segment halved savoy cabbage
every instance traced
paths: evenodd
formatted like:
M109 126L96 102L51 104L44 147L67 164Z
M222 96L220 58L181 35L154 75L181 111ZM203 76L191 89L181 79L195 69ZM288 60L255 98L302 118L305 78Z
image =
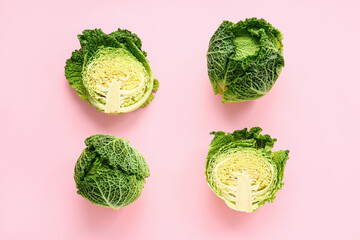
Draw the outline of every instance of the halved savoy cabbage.
M73 52L71 58L66 61L65 71L65 75L70 84L77 92L81 99L85 100L97 109L109 114L119 114L129 112L148 105L154 97L152 93L157 91L159 84L157 80L153 78L153 74L146 56L146 52L141 49L142 43L139 37L127 30L118 30L109 34L105 34L100 28L93 30L84 30L82 35L78 35L81 47L80 49Z
M216 195L223 199L228 206L234 210L246 212L250 213L255 211L266 202L272 202L275 198L275 194L282 188L285 164L288 159L289 150L281 150L273 152L272 149L276 140L267 135L259 134L263 130L257 126L248 131L247 129L239 130L227 134L221 131L211 133L215 136L210 145L206 163L205 175L209 185Z

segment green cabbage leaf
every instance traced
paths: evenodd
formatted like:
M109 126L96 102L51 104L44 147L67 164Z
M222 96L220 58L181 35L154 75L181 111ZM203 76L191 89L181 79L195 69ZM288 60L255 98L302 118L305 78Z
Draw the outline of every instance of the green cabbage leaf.
M229 207L238 211L249 212L254 212L266 202L273 202L275 195L283 186L284 168L288 158L289 150L271 151L276 140L267 135L261 135L262 128L254 127L248 131L247 129L239 130L227 134L220 131L210 133L215 136L210 145L206 163L205 173L208 184L215 194L225 201Z
M97 205L111 208L116 210L133 202L140 196L145 183L145 178L150 176L149 168L144 158L136 149L132 148L129 142L125 139L108 135L99 134L88 137L85 141L86 146L76 163L74 173L74 177L77 189L77 193L84 197L84 198Z
M282 37L281 32L263 19L250 18L235 24L228 21L224 21L215 32L210 41L207 56L208 75L213 88L214 94L223 94L222 103L235 102L242 102L257 99L267 94L271 89L277 80L284 65Z
M153 74L146 56L146 52L141 49L142 43L139 37L127 30L123 30L119 29L111 34L106 34L99 28L94 30L84 30L82 34L78 35L81 47L80 49L73 52L71 58L66 61L65 71L65 75L70 84L77 92L81 99L85 100L97 109L109 114L120 114L132 111L138 108L148 105L154 97L153 92L156 92L159 84L157 80L153 78Z

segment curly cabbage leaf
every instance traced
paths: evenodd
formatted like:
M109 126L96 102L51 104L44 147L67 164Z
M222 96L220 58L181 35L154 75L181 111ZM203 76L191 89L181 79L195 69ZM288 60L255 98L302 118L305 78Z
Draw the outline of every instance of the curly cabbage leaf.
M85 100L98 109L108 114L119 114L129 112L141 107L147 106L154 97L153 92L156 92L159 84L157 80L153 78L152 71L146 57L147 53L141 50L142 43L139 37L127 30L118 30L110 34L104 34L100 28L93 30L85 30L82 35L78 35L79 40L81 45L81 49L75 50L72 54L71 58L66 61L65 71L65 75L70 84L77 92L81 99Z
M250 213L255 211L266 202L273 202L275 195L281 188L284 183L282 182L283 178L285 165L288 158L288 150L282 150L271 152L276 140L267 135L261 135L262 128L254 127L248 131L247 129L239 130L227 134L220 131L211 133L215 136L210 145L206 163L206 168L205 173L208 184L215 194L225 201L229 207L236 210Z
M208 75L215 94L223 94L222 103L247 101L257 99L267 94L271 89L277 80L284 65L282 37L281 32L263 19L250 18L235 24L228 21L224 21L215 32L210 41L207 56Z
M121 207L126 206L134 202L140 195L145 183L145 179L151 175L147 164L144 158L136 149L132 148L129 142L125 139L107 135L98 134L88 137L85 141L86 146L76 163L74 173L74 177L78 191L76 192L96 205L107 207L117 210Z

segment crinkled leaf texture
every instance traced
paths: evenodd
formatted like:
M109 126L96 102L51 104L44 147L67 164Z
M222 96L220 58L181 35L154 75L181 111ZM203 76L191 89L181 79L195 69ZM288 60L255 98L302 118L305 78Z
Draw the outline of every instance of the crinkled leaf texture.
M79 194L91 202L97 205L111 208L116 210L133 202L139 197L142 191L146 178L150 176L149 168L144 158L136 149L132 148L129 142L125 139L108 135L99 134L88 137L85 141L86 147L80 156L76 164L74 172L74 177Z
M138 108L148 105L154 97L153 93L158 89L159 82L153 78L152 71L146 57L146 52L141 49L142 43L139 37L127 30L123 30L119 29L111 34L106 34L100 29L84 30L82 34L78 35L81 47L80 49L73 52L71 58L66 61L65 71L65 75L70 84L77 92L81 99L85 100L99 110L109 114L120 114L132 111Z
M235 24L228 21L224 21L215 32L210 41L207 56L208 74L215 94L223 94L222 103L233 102L239 102L257 99L267 94L271 89L277 80L284 65L282 37L282 33L263 19L250 18Z
M255 211L266 202L271 202L275 199L275 195L281 188L283 184L284 169L288 156L289 150L282 150L271 152L276 140L267 135L259 134L263 130L257 126L248 131L246 128L242 130L237 130L232 133L216 132L210 133L215 136L210 145L206 163L206 167L205 171L207 182L216 195L223 199L230 208L240 211L249 212ZM246 207L243 206L244 203L249 205Z

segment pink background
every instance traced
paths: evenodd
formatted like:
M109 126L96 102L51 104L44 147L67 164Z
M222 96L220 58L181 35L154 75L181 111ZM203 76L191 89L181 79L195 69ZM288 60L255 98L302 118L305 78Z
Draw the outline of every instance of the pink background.
M359 169L360 165L359 143L360 35L360 2L354 0L328 1L214 1L79 1L0 1L1 84L0 105L1 114L0 239L252 239L360 239ZM155 76L160 80L160 87L155 99L148 107L122 116L108 116L79 99L64 77L64 62L79 45L76 35L89 28L101 28L108 34L119 27L129 29L141 37ZM274 149L290 149L290 159L285 170L285 184L273 204L267 204L251 215L230 210L222 200L216 197L207 185L204 175L205 159L213 130L230 131L260 125L265 132L278 139ZM272 91L261 99L246 103L220 104L220 96L214 96L208 79L205 56L210 38L223 19L238 21L249 17L263 17L283 32L286 66ZM92 205L77 194L73 178L74 165L84 146L84 138L97 133L110 134L126 138L146 157L151 173L140 198L133 204L117 211Z

